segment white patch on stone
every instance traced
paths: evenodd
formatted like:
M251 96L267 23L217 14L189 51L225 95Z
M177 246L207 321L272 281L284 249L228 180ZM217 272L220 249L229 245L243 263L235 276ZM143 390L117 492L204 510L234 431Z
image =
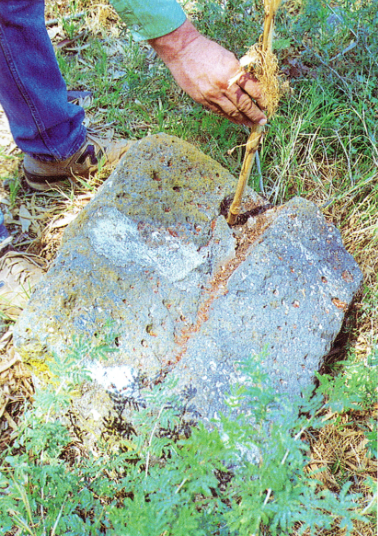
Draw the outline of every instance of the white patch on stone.
M92 408L90 412L91 412L92 415L94 420L96 421L100 421L102 417L101 416L101 415L96 409Z
M108 209L101 212L101 216L94 221L90 236L91 243L96 253L110 259L115 265L125 267L129 265L136 264L146 269L155 271L172 282L183 280L194 270L206 261L207 251L197 251L197 247L192 243L185 243L177 237L173 237L166 233L158 232L156 238L159 237L159 244L152 248L144 242L138 231L137 224L115 209ZM161 246L161 237L166 242ZM155 232L151 237L155 239Z
M95 381L106 390L109 391L117 392L125 396L131 397L135 395L138 374L136 370L127 365L113 366L106 366L99 362L92 362L86 364L86 368L90 373L92 380Z

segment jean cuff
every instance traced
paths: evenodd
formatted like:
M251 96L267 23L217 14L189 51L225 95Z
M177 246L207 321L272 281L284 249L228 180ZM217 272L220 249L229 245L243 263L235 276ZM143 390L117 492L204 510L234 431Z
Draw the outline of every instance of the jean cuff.
M35 154L33 153L29 155L36 160L45 162L49 162L64 161L72 156L84 145L86 137L87 131L86 133L86 128L82 125L82 129L75 143L71 148L66 156L60 160L50 155L40 154Z

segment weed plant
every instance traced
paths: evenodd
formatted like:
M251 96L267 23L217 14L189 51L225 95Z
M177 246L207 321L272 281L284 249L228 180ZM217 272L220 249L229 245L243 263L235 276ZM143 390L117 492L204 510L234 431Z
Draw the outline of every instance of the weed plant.
M33 405L26 410L12 445L1 454L0 493L0 527L3 535L14 534L40 536L46 535L169 536L229 535L248 536L268 530L270 534L308 533L315 534L338 527L351 534L356 521L364 525L373 523L374 506L377 496L372 478L362 484L370 491L364 499L352 489L352 481L345 481L337 493L325 488L315 472L309 469L309 448L305 432L318 430L325 426L324 412L331 411L335 422L350 409L364 411L374 403L377 378L378 350L373 351L367 363L357 363L352 353L344 366L344 372L335 379L328 375L318 376L320 386L315 394L311 390L293 402L275 394L269 385L269 377L262 369L260 355L239 364L249 381L233 390L228 401L230 412L242 406L248 409L235 417L222 415L210 431L200 423L185 435L179 432L182 427L171 385L156 386L146 395L149 403L137 413L134 424L139 433L120 440L117 451L99 440L96 452L79 451L80 441L61 423L79 382L88 379L84 360L104 354L106 347L92 348L79 341L63 359L53 358L50 369L55 379L45 388L38 391ZM368 436L370 455L375 455L376 431Z

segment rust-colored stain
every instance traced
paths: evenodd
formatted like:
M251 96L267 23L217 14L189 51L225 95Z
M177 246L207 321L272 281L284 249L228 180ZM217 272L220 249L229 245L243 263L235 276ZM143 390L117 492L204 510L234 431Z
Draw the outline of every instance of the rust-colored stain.
M256 217L256 224L251 228L246 225L243 228L243 234L235 236L236 240L235 257L229 261L215 273L207 288L205 288L202 295L206 298L198 310L196 322L182 329L180 333L175 336L175 341L181 348L179 352L176 356L176 363L180 361L187 349L188 342L191 336L199 331L201 327L209 318L209 311L212 303L219 297L228 293L227 284L229 279L241 263L245 261L250 251L251 246L260 238L265 230L273 222L265 213ZM254 206L247 206L247 211L256 207ZM271 210L277 212L280 208L275 208ZM211 226L213 231L215 226Z
M167 229L170 235L174 237L178 237L178 233L174 230L171 228L169 228Z
M332 301L332 302L336 307L345 311L347 310L348 306L348 305L346 302L342 301L337 298L333 298Z
M354 280L353 276L348 270L344 270L342 273L342 278L347 282L353 282Z

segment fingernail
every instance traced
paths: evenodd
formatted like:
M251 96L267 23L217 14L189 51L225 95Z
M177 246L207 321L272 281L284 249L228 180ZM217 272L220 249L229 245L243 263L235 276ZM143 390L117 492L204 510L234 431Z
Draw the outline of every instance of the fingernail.
M262 126L266 124L267 123L267 119L265 118L263 118L257 123Z

